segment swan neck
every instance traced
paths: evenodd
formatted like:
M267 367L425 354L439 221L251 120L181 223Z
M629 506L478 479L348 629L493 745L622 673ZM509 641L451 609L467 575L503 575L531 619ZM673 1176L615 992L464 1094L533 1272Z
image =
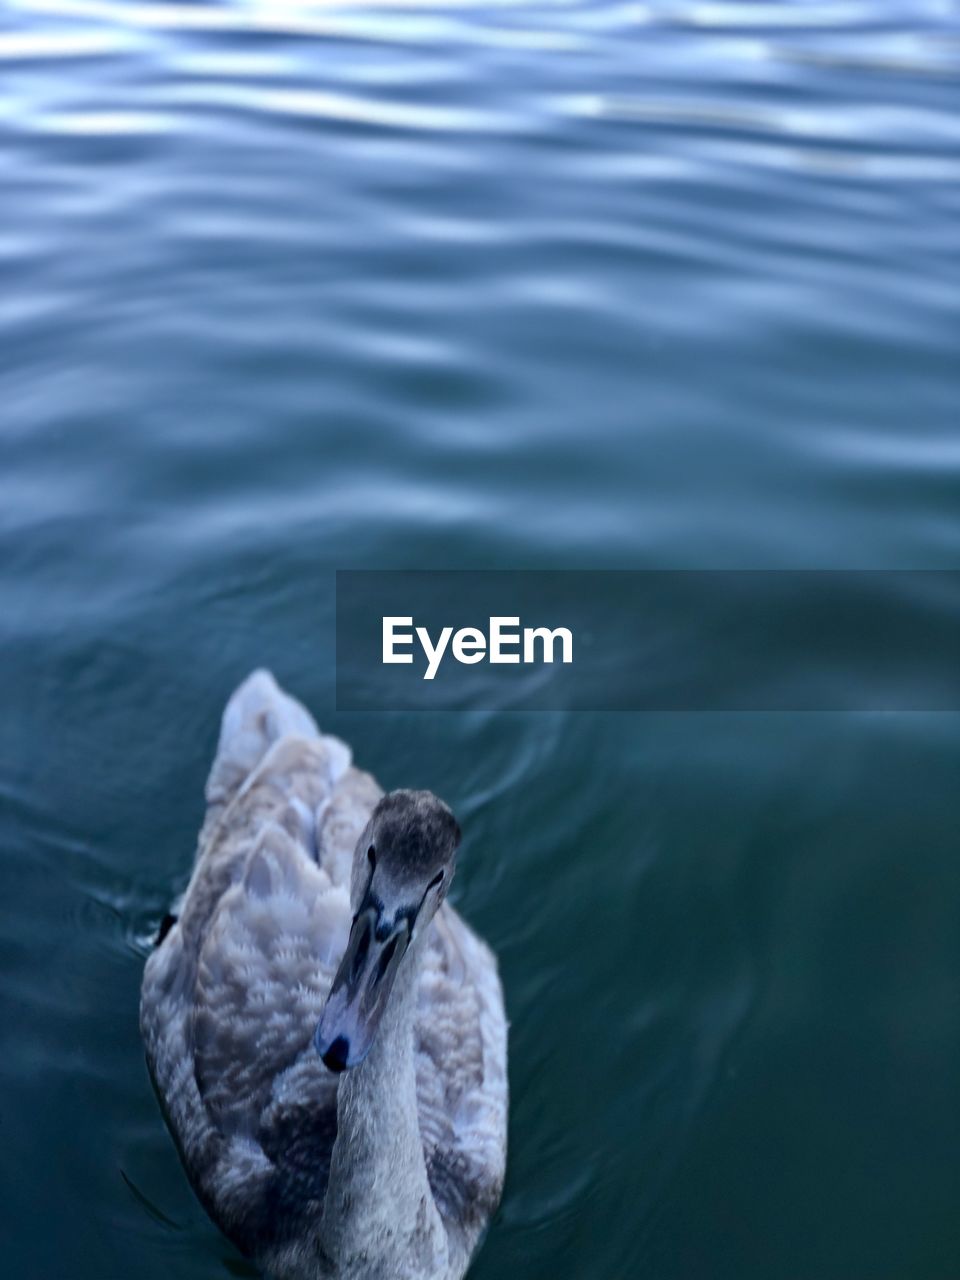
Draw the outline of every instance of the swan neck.
M365 1061L342 1075L338 1089L337 1126L321 1232L321 1249L339 1267L337 1274L361 1280L384 1276L410 1278L445 1275L445 1235L429 1186L418 1117L414 1036L423 935L411 947L400 968L376 1038Z

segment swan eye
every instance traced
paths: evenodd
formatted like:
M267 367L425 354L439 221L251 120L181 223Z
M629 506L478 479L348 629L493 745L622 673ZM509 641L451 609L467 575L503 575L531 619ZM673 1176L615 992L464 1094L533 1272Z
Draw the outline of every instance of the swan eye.
M444 871L440 870L437 874L431 881L428 886L428 892L436 887L438 887L443 882L444 876Z
M367 851L368 861L372 870L376 865L376 853L374 845L371 844Z

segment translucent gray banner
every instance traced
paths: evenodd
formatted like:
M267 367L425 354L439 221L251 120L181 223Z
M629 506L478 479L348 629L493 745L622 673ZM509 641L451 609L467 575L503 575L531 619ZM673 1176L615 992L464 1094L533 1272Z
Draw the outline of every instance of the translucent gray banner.
M337 572L337 705L339 710L554 709L661 711L939 711L960 709L960 571L346 571Z

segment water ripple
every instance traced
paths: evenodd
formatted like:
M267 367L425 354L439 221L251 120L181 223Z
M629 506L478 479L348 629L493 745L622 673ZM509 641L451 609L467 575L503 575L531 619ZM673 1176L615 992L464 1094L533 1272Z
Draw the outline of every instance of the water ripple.
M16 64L26 62L58 61L98 58L129 51L134 43L119 31L75 31L0 32L0 63Z
M413 103L306 90L292 90L248 84L242 86L217 83L183 82L170 86L158 96L160 102L181 104L188 107L205 106L306 120L315 119L390 128L432 132L487 133L498 130L506 131L519 120L502 111L446 105L432 107Z

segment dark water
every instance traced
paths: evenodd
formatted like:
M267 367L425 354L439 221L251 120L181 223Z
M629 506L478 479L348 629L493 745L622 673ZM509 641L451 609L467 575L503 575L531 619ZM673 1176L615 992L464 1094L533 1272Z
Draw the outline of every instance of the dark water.
M468 836L456 897L500 953L512 1025L511 1159L506 1198L475 1272L478 1279L943 1280L960 1274L960 722L955 715L335 715L333 708L333 570L338 567L960 567L960 12L953 0L490 4L136 3L132 0L11 0L0 15L0 1240L9 1280L202 1280L247 1272L192 1199L145 1077L135 1018L140 974L150 932L188 868L218 716L229 690L255 664L269 664L387 785L433 786L457 807Z

